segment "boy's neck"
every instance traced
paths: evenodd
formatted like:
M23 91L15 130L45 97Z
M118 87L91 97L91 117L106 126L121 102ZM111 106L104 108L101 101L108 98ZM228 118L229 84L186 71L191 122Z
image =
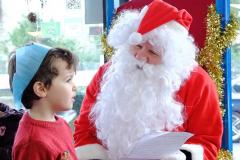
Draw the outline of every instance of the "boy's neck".
M56 121L55 116L55 112L52 111L49 107L42 105L38 105L34 104L31 109L28 110L30 111L28 111L31 118L36 119L34 120L48 121L52 122Z

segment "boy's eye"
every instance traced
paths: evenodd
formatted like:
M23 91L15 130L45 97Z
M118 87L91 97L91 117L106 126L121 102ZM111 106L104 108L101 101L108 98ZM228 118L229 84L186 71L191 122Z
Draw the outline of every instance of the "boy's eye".
M72 81L72 78L70 78L65 81L68 82Z

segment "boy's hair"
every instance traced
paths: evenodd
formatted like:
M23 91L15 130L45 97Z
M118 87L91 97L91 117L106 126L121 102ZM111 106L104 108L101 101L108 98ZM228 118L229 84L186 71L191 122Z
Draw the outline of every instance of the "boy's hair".
M33 86L35 82L39 81L44 83L45 87L50 88L53 79L58 75L58 71L56 67L53 64L54 61L59 58L67 62L67 67L69 70L72 66L73 67L75 72L76 72L78 61L77 57L72 53L69 50L61 48L53 48L48 51L48 52L46 56L40 66L38 70L28 85L23 92L22 98L21 101L25 108L27 109L31 109L33 100L37 100L41 98L34 93ZM9 64L8 66L9 82L11 90L12 92L13 90L12 85L14 73L16 72L16 52L12 52L10 56Z

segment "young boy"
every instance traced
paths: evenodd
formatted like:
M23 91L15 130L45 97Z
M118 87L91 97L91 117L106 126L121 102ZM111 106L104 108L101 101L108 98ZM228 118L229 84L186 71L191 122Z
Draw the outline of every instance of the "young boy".
M10 86L13 92L14 100L16 107L24 106L27 110L24 114L19 124L14 143L12 157L13 155L13 160L48 160L69 159L77 160L74 148L71 130L67 123L61 118L56 116L56 112L69 110L72 107L76 93L76 87L73 83L73 77L76 71L77 63L76 57L69 50L58 48L52 48L36 43L32 43L16 50L16 53L11 56L9 64L9 76Z

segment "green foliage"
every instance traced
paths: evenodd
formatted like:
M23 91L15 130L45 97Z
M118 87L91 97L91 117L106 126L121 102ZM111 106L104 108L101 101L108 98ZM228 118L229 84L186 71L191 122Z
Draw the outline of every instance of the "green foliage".
M233 77L238 76L240 75L240 65L239 61L240 59L240 43L238 42L239 43L234 43L231 47L232 63L232 75ZM231 7L231 13L232 13L238 16L238 20L240 21L240 17L239 15L240 13L240 9L234 8L236 7ZM231 0L231 4L240 4L240 1L238 0Z
M10 33L9 32L9 37L4 37L5 39L1 41L0 42L0 54L8 55L14 48L22 46L22 45L27 43L31 41L34 41L34 37L28 34L28 32L32 32L36 31L36 24L33 24L26 20L22 20L15 29Z
M71 51L77 55L78 55L80 62L83 66L79 67L82 68L88 69L96 68L99 63L101 50L100 43L100 36L89 36L89 39L84 39L84 41L78 41L74 39L67 38L63 36L56 36L52 38L40 37L39 36L35 37L30 35L29 32L33 32L38 30L36 24L32 23L27 20L22 20L14 30L9 34L10 38L9 40L15 48L23 45L29 42L40 42L40 43L54 47L60 47L69 49ZM8 47L4 46L7 42L0 42L0 46L1 50L0 51L5 50L2 52L6 53L9 53Z
M100 36L93 36L89 39L90 43L87 47L82 46L82 48L77 52L81 53L79 58L81 59L79 60L86 61L99 62L100 58L101 49L100 44ZM97 53L97 57L96 55Z
M240 20L240 16L237 15L240 15L240 9L239 9L232 7L231 8L231 14L235 15L237 18L239 22Z
M237 75L240 75L240 62L239 64L240 56L240 44L236 43L237 44L233 44L231 48L232 60L232 71L233 77Z
M76 44L75 41L71 39L69 39L62 37L57 37L55 38L50 38L42 39L41 42L42 43L49 46L53 47L57 47L66 48L71 51L74 52L76 52L78 48L77 42Z
M230 3L233 4L240 4L240 1L238 0L231 0Z
M29 36L29 32L33 32L36 31L37 26L35 26L37 25L29 22L30 21L24 20L22 21L17 25L19 26L15 28L12 32L11 34L10 32L10 40L15 47L18 47L31 41L35 41L34 37L30 35Z
M79 59L81 63L98 63L100 59L100 57L99 55L101 51L99 47L96 47L96 46L98 42L94 39L90 45L85 44L75 41L75 40L62 37L58 37L60 38L50 39L46 39L41 41L41 43L54 47L60 47L69 49L71 51L77 55L78 55Z
M73 105L73 109L78 113L79 113L81 104L83 100L84 96L85 90L83 91L78 91L76 97L75 96L75 101Z
M2 40L4 41L0 41L0 54L8 55L10 51L9 52L8 44L9 46L9 41L7 40Z

